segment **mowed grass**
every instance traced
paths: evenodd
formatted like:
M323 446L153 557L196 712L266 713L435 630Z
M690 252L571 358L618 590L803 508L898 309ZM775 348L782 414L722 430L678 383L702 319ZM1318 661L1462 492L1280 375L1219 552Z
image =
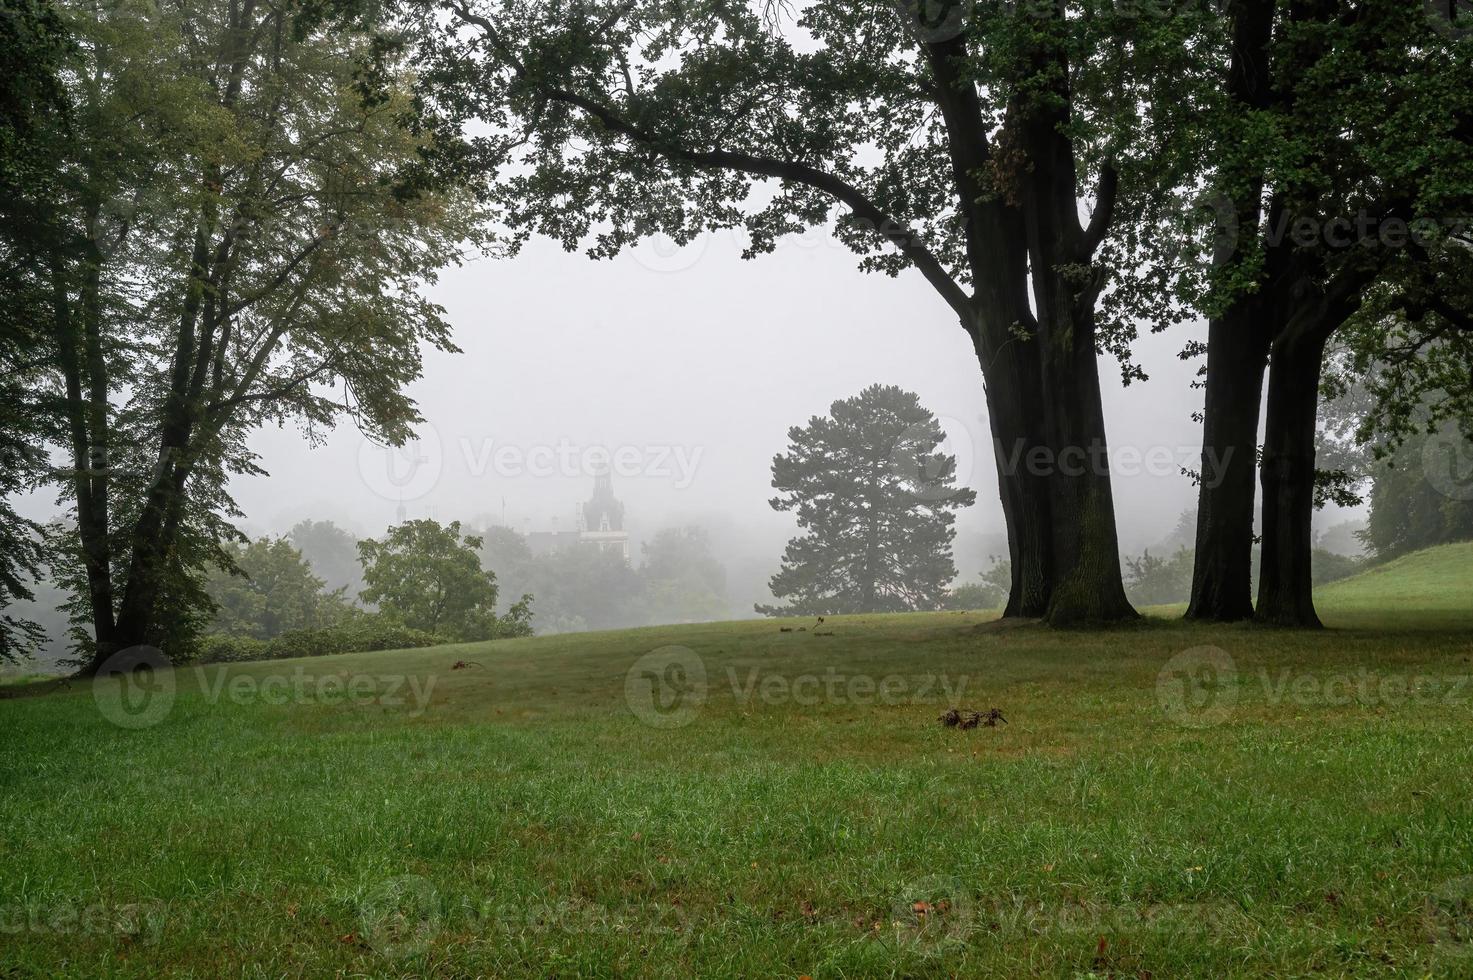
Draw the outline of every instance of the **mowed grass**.
M0 701L0 976L1118 976L1473 976L1473 588L1473 550L1407 562L1326 593L1324 634L1190 626L1160 618L1115 631L1062 632L959 613L695 625L173 672L174 697L155 725L118 726L116 682ZM1007 723L965 731L937 724L947 707L1000 708Z

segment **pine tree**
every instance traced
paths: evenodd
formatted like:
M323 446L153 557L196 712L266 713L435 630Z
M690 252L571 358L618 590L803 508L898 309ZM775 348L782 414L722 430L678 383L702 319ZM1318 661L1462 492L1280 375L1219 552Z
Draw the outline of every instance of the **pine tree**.
M756 606L766 615L812 615L939 608L946 599L946 587L957 576L952 557L955 511L976 501L974 490L956 486L956 458L939 451L944 435L934 415L920 404L916 394L877 383L854 397L833 402L829 417L812 417L806 427L791 428L789 452L773 457L773 486L782 494L769 502L778 511L795 510L803 534L789 541L780 571L769 582L774 596L788 601L786 606Z

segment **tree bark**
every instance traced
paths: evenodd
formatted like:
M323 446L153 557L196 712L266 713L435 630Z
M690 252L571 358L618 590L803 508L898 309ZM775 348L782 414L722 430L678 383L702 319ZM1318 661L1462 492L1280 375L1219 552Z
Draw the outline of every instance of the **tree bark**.
M1093 263L1093 252L1109 223L1109 202L1099 200L1101 225L1092 220L1089 236L1080 225L1076 193L1078 173L1070 131L1072 101L1061 11L1056 7L1034 55L1032 77L1048 80L1048 91L1024 96L1027 101L1010 108L1009 116L1028 165L1014 178L1020 181L1042 367L1044 428L1051 457L1050 497L1054 585L1047 612L1048 623L1058 626L1128 620L1138 617L1125 594L1121 571L1097 360L1095 304L1104 283L1104 270Z
M979 330L972 335L986 384L988 409L1000 495L1008 541L1011 581L1004 617L1040 618L1046 614L1053 589L1051 524L1047 476L1029 472L1027 461L1032 450L1042 445L1040 373L1036 342L1010 338L998 346Z
M1314 608L1311 560L1315 473L1315 438L1319 381L1328 332L1316 326L1286 331L1273 343L1269 374L1265 440L1261 472L1263 492L1262 558L1256 619L1267 624L1317 629L1322 625Z
M1048 475L1030 473L1025 465L1031 451L1044 443L1042 379L1035 322L1028 305L1026 235L1022 209L999 196L983 179L993 160L982 109L972 78L963 70L969 59L965 38L960 36L925 46L935 80L937 101L947 128L948 147L959 212L964 221L968 261L976 293L969 300L974 315L961 321L973 343L983 375L1001 502L1008 539L1011 581L1004 617L1043 617L1054 591Z
M1258 305L1247 296L1209 324L1203 440L1192 591L1186 619L1229 622L1253 617L1251 558L1253 539L1257 445L1264 377L1271 332Z
M1258 435L1264 375L1269 345L1282 323L1281 307L1253 290L1238 295L1226 311L1209 322L1204 430L1192 590L1186 619L1235 622L1253 616L1251 563ZM1264 110L1272 99L1271 46L1275 8L1274 0L1237 0L1229 8L1232 24L1232 57L1227 82L1228 96L1244 113ZM1255 160L1249 173L1239 175L1245 190L1233 204L1235 228L1220 241L1212 262L1219 270L1237 265L1248 251L1239 247L1239 235L1259 234L1265 173Z
M1059 626L1134 619L1138 616L1126 596L1121 573L1108 456L1092 326L1092 311L1079 311L1082 322L1052 331L1045 350L1044 376L1052 393L1046 404L1045 417L1055 471L1051 484L1052 550L1055 583L1047 614L1049 624Z
M94 639L93 659L80 673L88 676L116 651L114 596L111 578L111 549L106 442L108 383L104 358L100 348L100 326L93 320L99 311L96 296L98 281L95 255L88 255L88 266L82 278L82 342L80 346L68 287L66 264L55 254L52 261L54 331L65 388L79 538Z

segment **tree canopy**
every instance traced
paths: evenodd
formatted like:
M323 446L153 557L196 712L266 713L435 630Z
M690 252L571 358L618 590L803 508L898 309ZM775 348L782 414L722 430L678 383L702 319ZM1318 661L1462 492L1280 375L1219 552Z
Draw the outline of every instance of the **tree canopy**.
M771 590L786 606L758 605L758 611L770 615L849 613L941 608L956 572L951 553L956 510L975 503L976 492L956 485L956 458L938 450L945 437L933 414L921 405L916 394L878 383L831 405L829 416L813 416L806 426L790 428L788 451L773 458L773 486L781 493L770 501L775 510L795 512L802 534L788 543L780 570L771 580Z

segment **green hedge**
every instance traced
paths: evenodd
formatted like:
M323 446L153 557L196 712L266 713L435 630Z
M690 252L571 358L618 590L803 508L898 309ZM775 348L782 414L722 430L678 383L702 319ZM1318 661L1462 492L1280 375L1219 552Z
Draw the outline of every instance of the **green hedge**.
M377 616L362 616L345 623L325 628L288 631L268 640L225 634L207 634L201 638L196 661L202 663L220 663L299 658L358 652L425 647L453 642L447 638L411 628Z

